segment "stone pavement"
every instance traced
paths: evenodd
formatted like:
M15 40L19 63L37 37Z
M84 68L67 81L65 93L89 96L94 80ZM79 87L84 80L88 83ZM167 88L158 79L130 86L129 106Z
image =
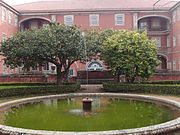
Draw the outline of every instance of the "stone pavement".
M103 89L103 85L81 85L81 91L78 91L78 93L102 93L103 91L102 87Z

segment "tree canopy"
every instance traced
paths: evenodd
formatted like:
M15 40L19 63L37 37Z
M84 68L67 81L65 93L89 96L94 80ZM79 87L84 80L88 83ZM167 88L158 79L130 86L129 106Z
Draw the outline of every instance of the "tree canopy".
M137 78L135 77L141 77L142 79L146 79L150 77L155 71L156 68L159 63L159 61L157 57L157 48L154 41L148 39L146 32L141 33L136 31L129 31L123 30L125 31L117 31L111 36L110 36L104 41L102 54L104 59L108 64L112 70L114 74L118 75L123 73L126 77L127 82L135 82L133 81Z
M115 32L111 29L102 30L98 29L91 29L84 32L84 38L86 46L87 56L89 59L93 56L97 55L97 54L102 52L102 45L105 39L113 34Z
M78 27L74 26L68 26L56 24L52 24L39 29L33 29L17 33L14 37L10 38L4 42L2 44L1 51L5 57L5 64L9 67L14 68L20 66L26 68L37 64L41 64L45 62L49 62L54 64L56 66L57 76L57 81L59 85L62 82L63 78L67 78L68 72L70 67L75 61L79 60L84 59L85 56L84 51L84 39L81 31Z
M136 77L141 77L144 79L150 77L154 72L159 62L157 58L157 49L155 43L151 40L149 40L146 33L142 33L135 31L119 31L107 30L103 31L95 30L86 31L84 36L81 31L79 27L73 26L69 26L56 24L52 24L39 29L33 29L20 32L11 38L2 43L1 51L5 57L5 64L9 67L13 68L17 67L21 67L28 68L38 64L40 65L47 62L53 63L56 67L57 75L57 83L59 84L62 82L63 78L67 79L68 74L70 66L76 61L83 60L87 57L95 55L98 53L102 53L103 58L108 64L112 70L114 74L124 73L128 82L133 82Z

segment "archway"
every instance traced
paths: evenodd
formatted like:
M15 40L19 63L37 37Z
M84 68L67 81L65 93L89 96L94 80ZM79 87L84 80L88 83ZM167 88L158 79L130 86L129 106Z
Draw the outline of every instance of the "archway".
M22 30L24 30L34 28L39 28L43 27L43 26L48 24L51 23L51 20L48 19L43 17L28 17L30 18L26 18L22 20L19 22L20 28Z
M161 15L145 15L147 16L143 16L139 18L138 19L137 24L139 29L145 29L149 31L165 31L169 30L170 22L171 24L171 19L169 17Z
M159 66L158 67L159 70L167 70L167 57L165 55L159 54L158 53L158 58L161 62Z
M87 66L87 70L90 71L103 71L103 69L104 69L102 64L100 62L94 61L92 62L90 62Z

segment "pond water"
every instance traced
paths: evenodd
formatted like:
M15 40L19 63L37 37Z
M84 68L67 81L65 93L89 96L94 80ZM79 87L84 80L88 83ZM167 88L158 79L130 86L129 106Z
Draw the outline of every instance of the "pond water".
M122 129L126 129L142 127L162 123L171 120L179 116L179 112L177 115L177 110L158 104L140 101L130 100L126 100L118 98L100 97L94 97L92 104L92 112L84 112L82 109L82 102L83 98L54 99L52 100L50 99L41 101L41 102L22 105L20 106L11 108L10 110L6 112L1 123L10 126L22 128L40 130L63 131L97 131Z

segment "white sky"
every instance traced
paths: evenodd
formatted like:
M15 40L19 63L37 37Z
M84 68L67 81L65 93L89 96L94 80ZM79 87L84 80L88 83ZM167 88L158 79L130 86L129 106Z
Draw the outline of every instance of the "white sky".
M41 0L2 0L5 2L10 5L16 5L26 3L38 1L43 1Z

